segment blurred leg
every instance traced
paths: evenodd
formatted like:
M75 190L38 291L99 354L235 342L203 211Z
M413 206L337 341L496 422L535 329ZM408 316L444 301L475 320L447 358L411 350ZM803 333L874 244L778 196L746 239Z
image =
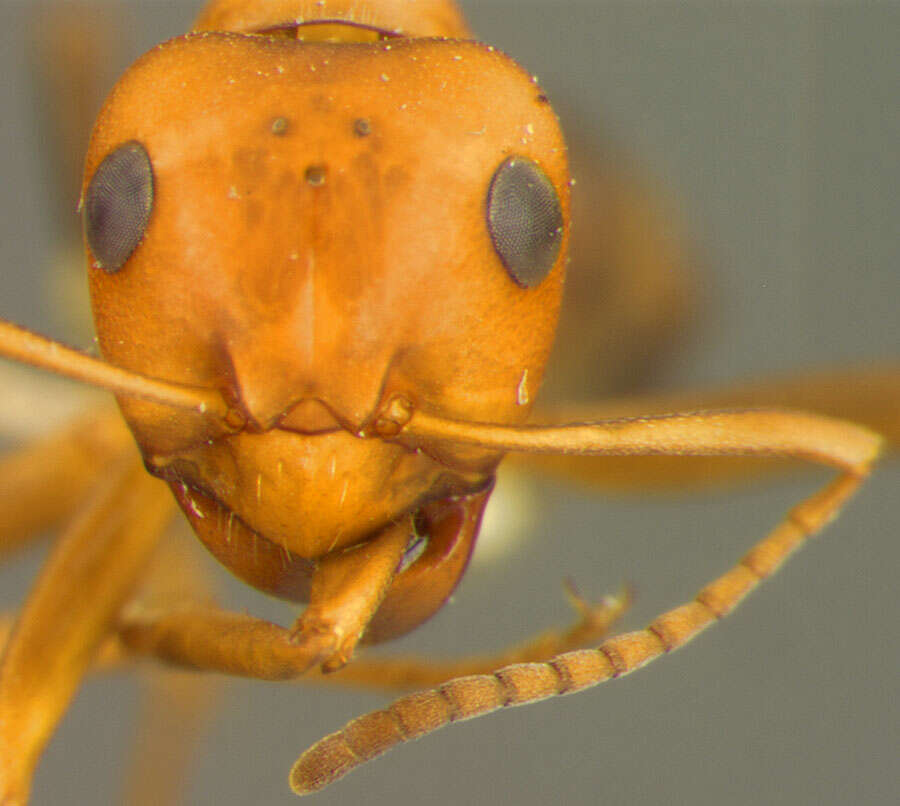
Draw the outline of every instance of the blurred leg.
M8 554L72 514L78 507L105 468L118 457L128 452L138 461L130 436L117 412L105 410L82 416L62 430L0 458L0 557Z
M59 540L24 605L0 661L0 802L10 806L27 802L33 770L42 751L104 639L108 635L124 602L133 592L150 554L175 507L164 484L148 476L135 457L129 456L108 471Z

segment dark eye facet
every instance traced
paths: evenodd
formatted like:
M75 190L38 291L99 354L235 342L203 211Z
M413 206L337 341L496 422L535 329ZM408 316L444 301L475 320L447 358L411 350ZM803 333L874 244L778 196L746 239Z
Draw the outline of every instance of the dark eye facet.
M520 287L529 288L538 285L554 266L562 243L563 219L560 199L552 183L538 165L524 157L510 157L499 166L493 177L487 198L487 218L488 228L494 247L511 277Z
M121 145L103 159L92 178L85 194L83 216L85 238L97 264L108 273L115 273L123 266L143 238L149 219L153 201L153 172L149 157L143 146L134 140Z

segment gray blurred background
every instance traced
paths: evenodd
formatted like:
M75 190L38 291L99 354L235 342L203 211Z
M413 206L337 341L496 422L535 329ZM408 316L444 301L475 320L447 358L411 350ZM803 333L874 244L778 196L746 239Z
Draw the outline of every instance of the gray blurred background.
M481 2L465 2L474 30L524 63L568 116L563 127L611 139L674 204L696 246L707 310L659 382L672 388L733 380L829 363L895 358L900 352L900 239L898 211L900 120L900 4L858 2ZM457 725L372 763L315 799L318 804L755 804L892 804L900 791L897 594L900 471L884 466L842 517L731 617L686 648L638 673L580 695ZM446 610L399 646L404 650L448 655L487 651L569 619L559 581L572 574L586 594L599 596L631 580L639 596L625 623L630 630L682 601L730 564L822 477L815 474L716 495L609 498L550 483L530 489L536 520L502 560L477 563ZM59 227L30 63L33 55L28 2L0 2L0 245L0 315L77 341L44 276L57 255ZM188 796L189 804L286 804L294 802L285 782L290 763L314 740L387 700L374 694L239 681L229 686L196 765ZM115 804L131 742L138 689L132 676L112 676L86 685L39 767L33 803ZM185 30L197 8L193 2L130 2L115 12L125 26L110 77L156 42ZM27 587L39 559L37 550L0 576L3 601L15 603ZM289 620L288 612L237 592L237 606Z

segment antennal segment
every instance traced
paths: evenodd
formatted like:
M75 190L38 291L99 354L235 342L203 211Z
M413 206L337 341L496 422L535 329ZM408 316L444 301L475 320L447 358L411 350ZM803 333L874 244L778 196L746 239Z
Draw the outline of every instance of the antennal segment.
M505 451L591 455L777 456L798 458L855 473L863 473L880 452L881 438L869 429L849 422L810 413L775 409L755 409L734 411L710 411L552 426L505 426L454 421L414 411L396 439L405 442L449 442Z
M172 407L197 411L202 414L221 419L226 416L228 408L222 396L216 390L195 388L153 379L113 365L8 322L0 321L0 356L49 371L85 383L106 389L114 393L129 396Z

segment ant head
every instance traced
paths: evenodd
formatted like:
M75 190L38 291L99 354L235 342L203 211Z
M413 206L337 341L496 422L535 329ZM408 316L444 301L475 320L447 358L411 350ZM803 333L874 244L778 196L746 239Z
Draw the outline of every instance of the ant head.
M141 59L119 83L98 120L87 159L83 203L90 285L100 347L108 361L137 373L176 383L220 390L238 416L223 428L134 398L120 401L151 471L169 480L199 535L215 550L236 521L296 557L311 560L364 539L402 514L485 488L501 453L447 445L421 450L369 436L388 403L400 397L415 409L462 420L518 424L528 415L552 342L564 277L569 199L565 149L554 113L532 78L507 57L475 42L404 39L352 46L226 34L195 34L168 42Z
M552 341L563 280L568 196L565 152L554 114L530 78L507 58L475 43L401 40L392 46L333 46L214 34L182 37L148 54L122 80L99 118L88 157L83 199L92 297L101 351L114 363L153 377L225 391L255 430L267 430L281 423L300 402L316 401L296 430L322 431L335 424L357 433L385 399L401 394L428 411L471 420L519 422L527 415ZM195 442L196 434L174 435L167 423L162 442ZM148 444L153 438L135 413L130 418Z

